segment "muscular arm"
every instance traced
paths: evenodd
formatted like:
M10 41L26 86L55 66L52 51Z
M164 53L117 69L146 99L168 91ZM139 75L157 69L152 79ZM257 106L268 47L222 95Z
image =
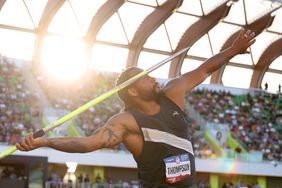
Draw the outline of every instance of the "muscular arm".
M82 153L89 152L103 148L109 148L115 146L123 141L123 137L127 131L122 123L122 118L120 115L116 115L109 120L103 127L97 129L91 136L87 137L71 137L49 138L45 138L41 137L33 140L32 134L16 145L16 148L22 151L27 151L35 149L41 147L48 147L52 148L56 150L72 153Z
M168 83L164 90L167 96L173 100L177 104L183 109L185 94L191 90L205 80L209 76L229 61L233 57L236 55L246 53L247 48L252 45L255 41L254 36L255 38L255 34L249 30L241 30L241 31L237 38L233 42L233 43L230 47L223 51L206 60L203 64L193 71L184 74L173 80Z

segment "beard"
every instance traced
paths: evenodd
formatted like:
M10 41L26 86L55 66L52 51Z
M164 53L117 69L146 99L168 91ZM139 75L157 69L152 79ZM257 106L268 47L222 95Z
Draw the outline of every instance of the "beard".
M152 90L147 91L143 91L139 92L141 93L140 98L145 101L156 101L159 93L157 89L158 85L156 84L153 88Z

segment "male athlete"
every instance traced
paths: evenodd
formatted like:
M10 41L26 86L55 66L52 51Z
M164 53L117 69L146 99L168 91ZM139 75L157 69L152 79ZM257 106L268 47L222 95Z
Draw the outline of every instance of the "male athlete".
M249 30L242 30L230 47L207 60L195 70L184 74L170 81L161 89L155 79L147 75L139 79L135 82L118 93L119 97L124 103L126 107L124 111L113 116L108 121L103 127L97 129L92 136L86 137L74 137L52 138L41 137L33 139L32 135L28 136L16 145L17 149L24 151L28 151L40 147L48 147L65 152L76 153L82 153L89 152L103 148L111 148L123 142L132 154L137 163L139 176L142 187L187 187L191 186L195 177L195 164L192 146L188 132L183 111L185 102L185 95L204 80L215 71L228 62L233 57L238 54L246 53L247 48L255 42L255 34ZM117 85L121 83L142 71L142 70L136 67L131 67L121 73L117 81Z

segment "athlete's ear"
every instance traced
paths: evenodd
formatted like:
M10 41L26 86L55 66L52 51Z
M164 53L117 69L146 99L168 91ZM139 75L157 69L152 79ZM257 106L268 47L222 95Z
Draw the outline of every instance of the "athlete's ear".
M138 94L137 90L132 87L131 87L127 89L127 93L131 96L137 96Z

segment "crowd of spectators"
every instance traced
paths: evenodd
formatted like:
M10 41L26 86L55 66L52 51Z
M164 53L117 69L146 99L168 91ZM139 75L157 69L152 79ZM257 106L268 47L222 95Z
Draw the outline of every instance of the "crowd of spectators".
M186 120L188 124L188 134L191 138L190 139L192 143L194 151L194 156L198 158L214 158L218 155L213 148L207 141L204 136L204 132L205 131L201 130L201 126L198 124L196 120L191 117L190 117L188 112L185 112L186 116Z
M281 136L282 124L281 118L282 112L282 98L281 94L273 94L262 91L254 95L247 94L245 95L233 95L229 92L223 91L213 91L204 89L202 90L199 89L192 92L187 98L189 102L202 116L206 121L221 124L229 124L233 136L240 142L244 144L249 151L262 151L264 160L273 160L282 161L282 134Z
M32 117L39 116L39 108L37 103L36 96L31 93L24 84L24 80L20 69L13 63L8 59L2 56L0 59L0 142L3 142L7 144L14 144L23 136L29 133L34 131L34 127L32 123Z
M122 179L114 181L113 181L111 177L107 176L103 177L103 178L98 174L93 178L91 178L89 174L80 172L76 176L76 180L74 181L63 181L63 178L60 178L58 174L53 170L49 177L47 182L46 185L47 188L57 188L64 187L75 188L73 187L82 188L136 188L140 187L140 184L138 180L130 179ZM224 188L262 188L256 180L245 179L238 179L236 180L229 180L231 181L224 180L223 182L219 183L219 187ZM209 178L199 177L197 178L196 178L195 182L191 188L210 188L211 186Z
M236 181L236 183L230 182L232 181L226 182L225 181L221 187L224 188L243 188L241 187L248 188L261 188L261 187L258 182L254 182L252 183L244 182L243 180L240 180Z
M1 180L1 179L18 180L22 180L26 179L24 171L24 169L18 167L10 166L4 166L6 167L1 166L0 171L1 169L0 174L0 182Z
M111 177L107 176L106 175L103 179L99 174L95 177L95 179L91 178L89 174L80 172L75 178L75 180L73 181L69 179L65 181L64 180L63 175L59 176L59 174L54 170L53 170L50 175L47 182L46 183L46 187L49 188L59 188L63 187L74 188L136 188L140 187L140 184L138 180L131 179L131 180L128 179L113 181Z
M209 180L200 179L200 180L195 183L192 187L193 188L211 188Z

